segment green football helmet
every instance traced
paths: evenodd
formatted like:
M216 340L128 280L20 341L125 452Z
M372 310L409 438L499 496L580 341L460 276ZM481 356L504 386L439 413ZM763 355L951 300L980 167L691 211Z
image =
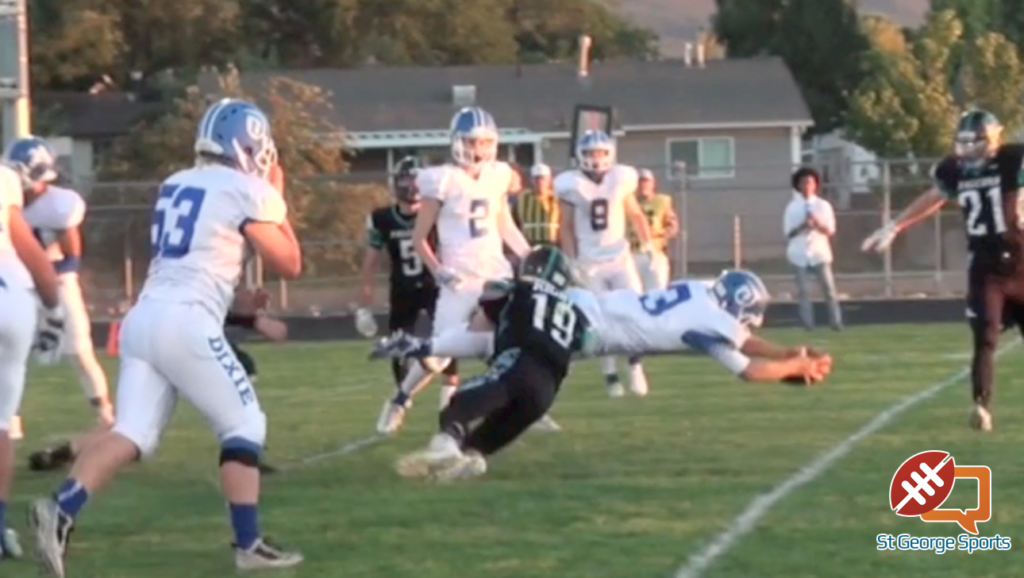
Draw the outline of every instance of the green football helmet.
M541 279L549 282L559 289L563 289L580 284L569 257L558 248L545 245L532 249L520 262L517 276L522 279Z
M995 154L1001 143L1003 127L995 115L983 110L975 109L964 112L961 116L957 126L954 144L955 155L962 160L969 162L976 162L981 161Z

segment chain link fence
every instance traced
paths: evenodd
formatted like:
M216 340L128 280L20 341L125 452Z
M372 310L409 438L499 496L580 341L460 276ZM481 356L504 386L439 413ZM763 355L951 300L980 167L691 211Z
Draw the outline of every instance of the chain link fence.
M960 295L964 286L965 249L961 218L953 206L901 235L888 255L861 254L860 242L929 185L928 170L932 162L880 161L838 171L831 167L817 167L823 176L823 195L835 205L838 231L833 240L834 265L840 292L851 298ZM712 276L728 267L747 267L762 275L778 300L789 299L793 291L792 271L785 255L786 242L782 229L782 214L793 193L788 184L792 166L760 167L755 178L742 177L750 168L737 167L735 179L694 179L682 166L647 166L657 175L666 175L657 187L672 196L682 232L668 244L673 277ZM253 261L247 269L247 283L268 288L278 309L297 314L319 315L348 311L360 292L358 274L365 246L364 218L373 207L387 204L386 173L360 173L320 177L307 181L332 203L297 208L305 261L303 278L293 281L282 281ZM82 279L87 299L96 318L120 315L138 294L148 266L151 211L159 183L155 182L97 183L83 189L91 206L84 226L85 252ZM386 304L386 276L382 270L374 287L378 304ZM867 173L871 178L850 178ZM526 184L529 167L523 167Z

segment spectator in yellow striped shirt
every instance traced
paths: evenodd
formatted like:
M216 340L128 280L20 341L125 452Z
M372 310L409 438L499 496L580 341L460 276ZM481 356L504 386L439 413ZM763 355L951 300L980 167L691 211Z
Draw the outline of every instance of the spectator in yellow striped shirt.
M559 204L553 193L552 182L552 173L550 167L544 164L535 164L531 170L532 188L519 194L515 201L514 217L524 236L531 246L546 245L558 245L559 211Z
M651 254L640 252L640 242L634 230L630 228L629 235L636 265L646 291L662 289L668 286L670 272L667 254L667 242L679 233L679 222L670 196L656 192L656 181L653 173L648 169L640 169L637 195L640 206L647 219L651 233Z

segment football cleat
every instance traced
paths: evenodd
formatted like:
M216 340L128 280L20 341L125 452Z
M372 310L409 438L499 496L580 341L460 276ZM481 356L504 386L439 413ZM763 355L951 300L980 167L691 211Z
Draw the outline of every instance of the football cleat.
M620 398L625 395L625 391L623 386L620 381L616 381L611 383L606 384L608 394L610 398Z
M458 442L448 434L441 433L434 436L426 449L403 456L396 464L396 470L402 477L417 478L432 478L438 473L457 466L466 459L459 446Z
M990 431L993 429L992 416L988 409L980 405L975 405L970 415L969 424L971 428L982 431Z
M411 401L408 401L404 404L396 404L392 398L388 398L384 403L376 425L377 432L383 435L391 435L398 432L404 423L404 418L407 410L411 405Z
M253 545L246 549L239 548L236 544L231 546L235 549L235 564L237 569L243 571L252 570L290 568L296 566L304 562L304 556L299 552L286 550L276 545L269 538L260 538Z
M64 578L65 574L64 563L64 558L73 528L73 519L62 512L55 500L48 498L36 499L30 506L29 523L34 532L35 554L43 574L57 578Z
M10 528L6 528L0 538L0 559L20 559L23 555L23 550L20 544L17 532Z
M547 414L541 417L541 418L531 425L530 429L539 432L548 432L548 433L561 431L561 426L552 418Z
M630 367L630 391L635 395L639 397L643 397L647 395L649 390L645 374L642 367L638 364L637 364Z

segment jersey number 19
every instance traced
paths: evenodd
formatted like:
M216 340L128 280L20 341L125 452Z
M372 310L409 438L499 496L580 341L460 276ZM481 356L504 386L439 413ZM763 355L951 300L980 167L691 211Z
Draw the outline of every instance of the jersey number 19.
M577 315L571 303L562 299L554 298L553 303L550 295L540 292L533 292L533 326L535 330L546 334L557 344L568 349L572 347L578 320Z

